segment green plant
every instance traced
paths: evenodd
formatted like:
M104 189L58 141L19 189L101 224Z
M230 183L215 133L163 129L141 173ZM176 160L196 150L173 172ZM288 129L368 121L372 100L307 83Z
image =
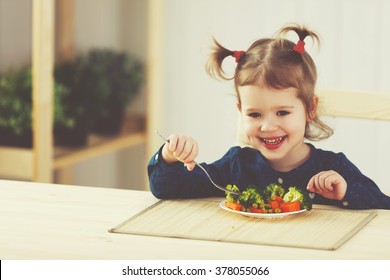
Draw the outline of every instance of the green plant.
M143 65L135 58L127 54L105 49L93 49L85 54L80 54L72 60L62 62L56 65L55 70L55 77L57 81L66 86L69 90L69 94L63 99L64 115L75 120L77 129L77 133L82 134L88 133L92 128L95 131L105 133L114 133L118 131L125 111L130 101L139 93L139 89L143 81ZM66 133L63 129L60 134L59 140L64 139ZM75 143L69 145L81 145L86 140Z
M9 71L0 77L0 128L16 135L22 135L27 132L31 132L32 128L32 74L31 67L28 67L18 70ZM67 89L62 85L58 83L54 83L54 125L63 125L69 127L73 125L73 121L65 116L62 105L62 100L68 93Z
M96 104L96 120L94 126L98 132L116 132L119 128L124 112L131 101L138 93L143 81L143 66L141 62L133 56L128 54L105 49L93 49L87 54L86 61L86 66L87 70L90 74L97 73L103 76L97 77L105 81L105 86L100 88L96 93L101 97L100 102Z
M97 73L101 73L104 75L103 79L106 79L109 87L109 95L105 95L106 98L111 97L115 97L122 106L126 107L129 103L138 93L143 80L143 66L141 62L133 56L123 53L105 49L93 49L88 54L86 60L87 68Z
M72 119L76 122L82 120L91 123L96 117L96 107L100 107L106 95L108 95L108 86L106 81L102 78L104 74L98 69L90 69L87 65L86 60L84 56L77 56L74 60L66 61L56 65L55 70L55 77L56 81L65 86L68 90L68 94L63 99L63 111L64 115Z
M26 131L31 130L32 122L32 100L31 96L32 84L31 69L24 69L19 71L9 71L0 77L0 127L8 130L16 135L21 135Z

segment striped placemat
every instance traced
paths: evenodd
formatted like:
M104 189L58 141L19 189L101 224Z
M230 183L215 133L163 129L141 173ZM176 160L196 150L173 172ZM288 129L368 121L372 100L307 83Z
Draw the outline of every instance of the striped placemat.
M328 250L335 250L352 237L370 221L377 214L373 211L364 211L320 208L294 215L291 215L276 219L261 219L251 218L224 210L219 207L220 200L161 200L115 227L109 230L109 232L150 236L169 237L239 243L293 247Z

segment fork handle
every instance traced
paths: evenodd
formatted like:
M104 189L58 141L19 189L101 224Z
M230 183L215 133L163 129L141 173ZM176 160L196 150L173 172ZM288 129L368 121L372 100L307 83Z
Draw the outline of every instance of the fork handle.
M214 182L205 168L198 163L196 161L195 163L200 169L204 171L204 172L207 176L210 181L214 186L223 191L232 193L236 195L240 195L242 193L240 193L233 191L227 189L220 186Z

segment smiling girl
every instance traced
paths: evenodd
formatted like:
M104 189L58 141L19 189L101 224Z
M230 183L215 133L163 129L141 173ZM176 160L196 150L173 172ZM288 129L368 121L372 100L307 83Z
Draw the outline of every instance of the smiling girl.
M313 140L326 139L333 134L332 129L322 122L317 115L318 98L314 93L317 76L315 64L305 49L305 40L308 36L319 44L319 37L304 26L292 25L281 29L275 38L260 39L253 43L247 51L232 51L225 48L216 41L214 50L207 66L207 70L211 77L229 80L222 68L222 63L225 58L233 56L238 64L233 77L237 96L237 107L241 114L244 133L250 147L232 147L221 159L210 164L202 163L203 167L209 172L214 181L223 186L234 184L243 189L250 185L262 188L276 182L286 188L293 186L308 190L314 203L335 205L346 208L357 209L377 208L390 209L390 197L384 195L373 181L361 173L356 166L349 161L343 153L336 153L315 148L312 144L306 143L304 139ZM151 159L148 166L151 192L157 197L162 199L175 198L189 198L213 196L222 196L225 194L214 187L203 172L195 164L195 159L198 154L198 143L187 135L173 134L169 139ZM288 32L295 32L299 39L296 44L284 38Z

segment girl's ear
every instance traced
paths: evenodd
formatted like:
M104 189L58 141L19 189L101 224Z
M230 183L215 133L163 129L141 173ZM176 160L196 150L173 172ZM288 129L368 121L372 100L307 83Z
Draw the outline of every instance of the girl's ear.
M238 102L236 104L238 110L241 112L241 104L242 103Z
M313 96L313 98L308 109L308 113L307 117L309 122L313 120L316 117L317 113L318 102L319 102L318 96Z

